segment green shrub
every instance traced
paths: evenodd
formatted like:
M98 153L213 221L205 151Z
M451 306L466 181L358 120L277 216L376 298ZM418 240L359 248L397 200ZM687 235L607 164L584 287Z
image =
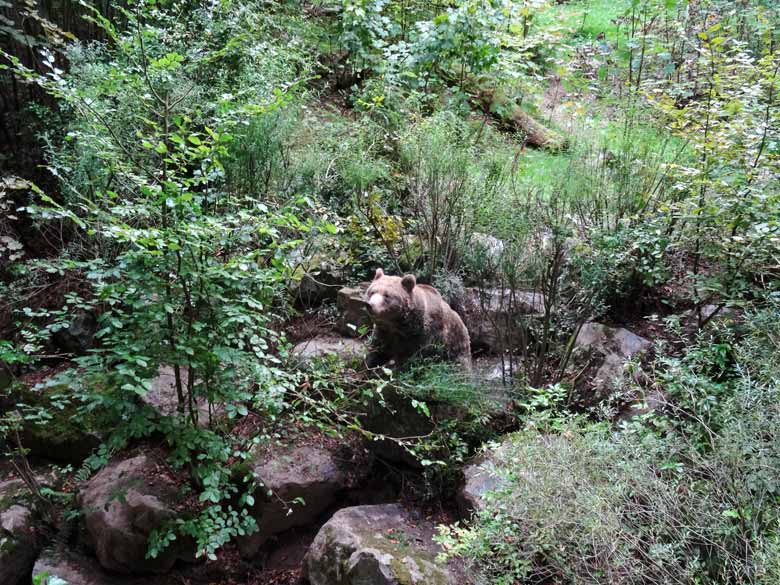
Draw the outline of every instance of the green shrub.
M581 584L762 582L760 575L765 569L745 550L769 550L776 537L777 523L777 441L777 407L773 412L734 422L718 438L715 451L708 458L676 466L665 459L669 445L645 435L616 436L604 427L571 423L561 432L547 433L532 429L511 436L494 455L501 487L487 496L484 509L476 514L469 528L443 527L441 540L450 553L464 557L478 584L507 585L520 581L530 583L556 582ZM745 403L733 405L732 414L744 415ZM777 389L763 397L768 401L777 399Z
M451 554L462 556L476 575L477 583L508 584L517 582L685 584L752 583L770 585L777 576L776 554L780 516L780 384L772 351L767 353L780 320L776 301L749 312L740 338L723 331L717 336L700 334L680 358L662 357L655 378L656 389L666 397L659 411L641 416L617 431L602 424L532 415L525 430L510 436L492 455L501 482L468 526L443 528L442 541Z

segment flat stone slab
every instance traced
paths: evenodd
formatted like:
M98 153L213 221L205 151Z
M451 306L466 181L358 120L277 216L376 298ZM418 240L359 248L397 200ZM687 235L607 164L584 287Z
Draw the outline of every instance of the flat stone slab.
M311 339L298 343L291 351L292 356L298 360L305 363L313 360L331 357L345 361L363 360L367 352L367 345L363 340L329 335L320 335Z

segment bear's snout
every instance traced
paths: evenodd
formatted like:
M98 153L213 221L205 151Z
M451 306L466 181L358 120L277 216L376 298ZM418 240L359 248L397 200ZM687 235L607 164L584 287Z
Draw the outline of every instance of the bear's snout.
M367 308L368 312L372 315L378 314L381 310L383 303L383 299L381 294L375 293L370 295L368 299Z

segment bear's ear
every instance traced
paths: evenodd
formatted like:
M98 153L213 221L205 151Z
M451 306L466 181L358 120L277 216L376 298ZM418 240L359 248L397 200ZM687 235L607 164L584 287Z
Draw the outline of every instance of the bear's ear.
M401 281L402 285L407 291L411 293L416 284L416 279L414 275L408 274L403 277Z
M374 280L376 280L384 276L384 273L382 268L378 268L375 273Z

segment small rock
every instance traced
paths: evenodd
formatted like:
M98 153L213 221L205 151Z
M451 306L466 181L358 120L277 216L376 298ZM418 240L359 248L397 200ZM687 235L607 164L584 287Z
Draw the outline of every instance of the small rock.
M162 475L152 459L143 454L132 458L110 463L82 487L78 499L83 512L88 536L100 563L105 569L123 574L167 572L178 559L189 560L192 556L179 539L163 551L154 559L146 558L149 537L152 531L174 516L173 507L178 498L178 491L173 482Z
M29 507L20 503L5 505L0 502L0 583L10 585L22 585L26 576L29 581L29 572L35 561L38 548L38 538L34 526L33 513Z
M56 577L65 581L70 585L154 585L155 581L151 581L147 578L127 577L105 572L103 568L92 558L70 552L66 553L48 549L43 551L41 555L35 563L32 573L34 577L46 574L49 579ZM43 581L41 585L48 585L49 581Z
M292 356L300 361L305 363L317 359L325 358L331 356L347 362L351 362L364 359L367 351L366 343L361 340L328 335L320 335L311 339L298 343L291 351Z
M97 319L93 313L86 311L79 311L74 316L70 323L67 327L57 330L53 336L54 341L59 348L66 352L79 355L86 353L93 345L94 337L97 330Z
M259 527L258 532L242 540L240 544L242 554L246 557L254 556L270 537L297 526L306 526L314 523L321 513L334 503L337 495L348 488L353 477L364 472L365 468L359 470L343 458L339 458L332 450L324 446L304 445L282 453L255 453L249 464L255 480L259 487L256 493L257 503L253 511Z
M436 548L429 537L433 529L423 521L416 520L398 504L350 507L338 511L320 530L305 557L303 573L311 585L449 585L455 583L455 576L445 567L435 563Z
M370 316L367 311L367 303L365 299L365 293L370 283L363 283L358 287L351 288L346 287L339 290L337 297L337 304L340 314L336 329L343 335L351 337L359 337L363 329L370 330L371 324Z

